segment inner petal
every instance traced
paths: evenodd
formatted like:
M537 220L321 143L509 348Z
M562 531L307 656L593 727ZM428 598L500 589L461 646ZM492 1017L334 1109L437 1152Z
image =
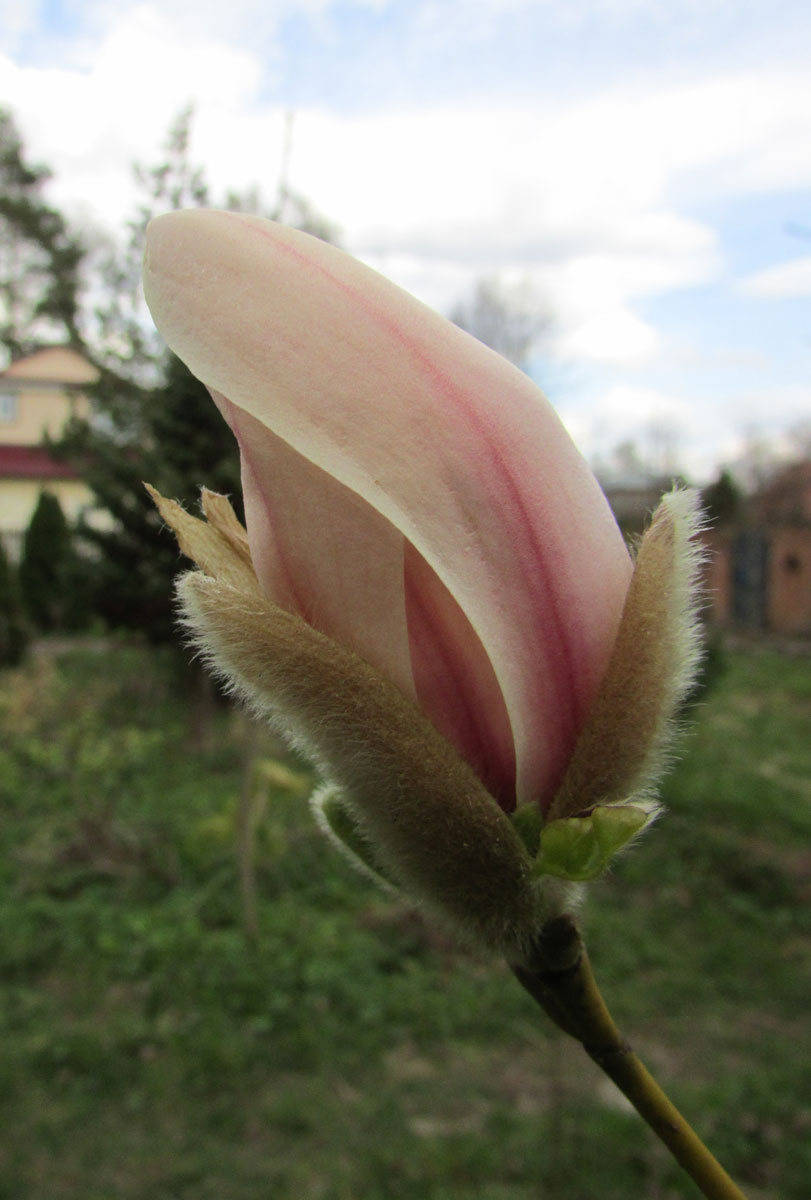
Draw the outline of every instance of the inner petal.
M238 408L219 393L211 393L236 436L240 446L246 521L254 569L265 594L281 607L299 614L310 624L358 654L397 685L408 697L415 698L403 589L403 537L390 522L355 493L298 452L244 410Z
M449 740L474 770L490 793L506 811L512 811L516 803L516 765L513 735L506 706L491 663L478 636L459 605L428 563L410 543L406 542L404 559L405 577L405 599L413 676L419 703L439 732Z

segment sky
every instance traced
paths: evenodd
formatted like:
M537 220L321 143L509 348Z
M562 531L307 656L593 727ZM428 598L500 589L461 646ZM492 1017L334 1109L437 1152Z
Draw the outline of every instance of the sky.
M30 157L54 169L49 195L82 229L118 232L135 204L132 162L155 163L174 117L193 103L192 158L204 166L215 197L256 185L272 204L286 158L287 183L339 227L342 246L446 314L484 278L524 291L552 320L531 366L585 456L605 469L617 461L614 448L631 441L646 467L680 469L699 484L763 446L791 456L811 421L811 8L806 0L272 0L146 0L0 0L0 101L14 112Z

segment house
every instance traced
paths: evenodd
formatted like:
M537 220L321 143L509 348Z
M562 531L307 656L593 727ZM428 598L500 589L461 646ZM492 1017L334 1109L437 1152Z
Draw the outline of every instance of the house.
M749 500L745 522L708 530L703 537L711 554L707 582L712 618L720 624L796 637L811 635L811 461L800 461L788 465L778 472Z
M707 552L703 575L707 617L717 626L745 631L766 632L795 638L811 636L811 460L792 463L781 469L747 501L742 511L727 521L705 528L699 536ZM671 481L629 477L604 483L604 491L624 534L640 533L663 492L671 487Z
M14 362L0 374L0 537L10 560L19 561L24 535L42 492L48 491L57 497L68 521L72 522L94 502L92 494L69 464L56 460L42 444L46 437L57 438L71 416L87 417L90 408L85 389L99 377L96 369L73 348L62 346L50 346L36 351Z

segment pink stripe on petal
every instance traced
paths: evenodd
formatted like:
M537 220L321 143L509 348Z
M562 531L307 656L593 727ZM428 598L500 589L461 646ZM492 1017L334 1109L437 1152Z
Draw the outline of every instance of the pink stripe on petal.
M485 786L507 812L515 807L515 757L511 727L502 695L486 652L463 612L435 573L413 547L405 543L405 592L412 665L418 701L435 726L470 764Z

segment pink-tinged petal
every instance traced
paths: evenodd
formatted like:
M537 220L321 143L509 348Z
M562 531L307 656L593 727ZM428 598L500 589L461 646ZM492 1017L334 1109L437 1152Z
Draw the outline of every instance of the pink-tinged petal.
M486 651L506 706L515 745L518 799L549 803L608 661L632 568L615 523L596 482L541 393L520 372L374 272L323 242L256 218L198 210L161 217L150 226L144 282L153 316L170 344L195 374L384 516L428 563L461 609Z
M254 569L266 595L278 605L303 617L308 623L365 658L410 697L415 697L403 589L403 537L389 522L354 493L297 452L265 426L218 393L212 396L237 437L241 456L243 495Z

